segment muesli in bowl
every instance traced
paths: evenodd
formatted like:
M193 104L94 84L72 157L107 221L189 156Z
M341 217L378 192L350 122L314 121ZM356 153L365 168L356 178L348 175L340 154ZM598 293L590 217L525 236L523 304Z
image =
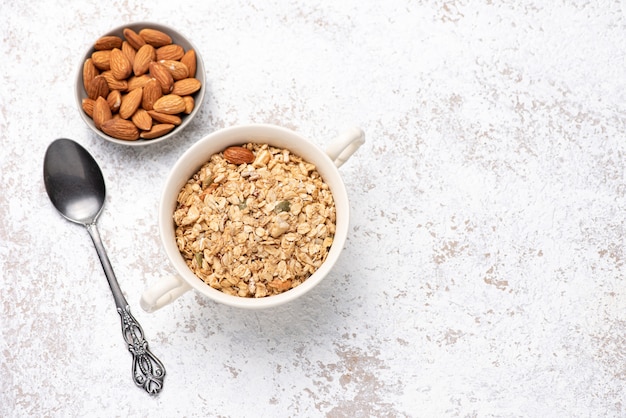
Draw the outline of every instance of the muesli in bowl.
M275 307L299 298L315 287L328 275L340 256L348 235L350 210L348 196L338 168L348 160L364 142L364 132L359 128L352 128L335 137L325 150L298 133L280 126L265 124L251 124L225 128L211 133L195 143L176 161L165 181L158 212L159 230L163 247L175 274L162 276L143 291L140 302L145 312L153 312L171 303L191 289L216 302L241 309L261 309Z
M325 261L335 233L336 211L332 193L314 165L293 154L289 150L256 143L248 143L242 146L234 146L212 156L184 186L179 194L174 215L176 243L188 266L199 278L212 287L230 295L256 298L277 295L301 284Z

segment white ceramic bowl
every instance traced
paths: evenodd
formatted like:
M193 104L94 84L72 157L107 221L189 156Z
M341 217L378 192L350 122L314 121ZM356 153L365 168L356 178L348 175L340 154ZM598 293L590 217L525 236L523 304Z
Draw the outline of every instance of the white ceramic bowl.
M162 278L145 290L141 298L141 307L148 312L152 312L170 303L178 297L191 289L217 302L236 307L250 309L274 307L295 299L307 293L324 279L337 261L342 250L348 233L349 217L349 205L347 193L338 169L364 142L364 132L358 128L353 128L334 139L325 151L299 134L288 129L272 125L244 125L224 129L214 132L195 143L178 159L166 180L161 198L158 216L160 234L165 251L177 275ZM176 245L173 217L178 194L188 180L212 155L220 152L230 146L243 144L248 142L266 143L272 146L289 149L293 153L314 164L333 194L336 208L336 229L333 242L325 261L308 279L298 286L280 294L261 298L248 298L229 295L211 287L196 276L186 264Z
M133 146L143 146L156 143L167 140L181 132L191 121L197 114L203 102L206 88L205 77L205 69L201 55L197 47L185 37L173 28L161 24L150 22L138 22L136 23L131 23L120 26L102 35L102 36L115 35L124 39L123 32L124 28L129 28L138 33L142 28L150 28L159 30L169 35L172 39L173 43L182 46L186 52L191 48L196 52L197 67L195 76L202 84L201 89L193 94L195 106L190 114L182 116L182 123L165 135L152 139L140 139L132 141L123 140L112 137L100 130L96 128L93 120L85 112L82 107L83 99L88 96L83 84L83 65L86 59L90 57L95 50L93 45L87 50L81 59L75 80L75 98L79 113L86 124L96 135L108 141L119 144Z

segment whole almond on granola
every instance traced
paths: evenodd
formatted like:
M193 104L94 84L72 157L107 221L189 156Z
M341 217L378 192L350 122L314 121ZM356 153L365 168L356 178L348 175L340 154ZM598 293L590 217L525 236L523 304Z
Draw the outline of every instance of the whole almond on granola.
M233 146L227 148L223 153L225 159L230 163L238 165L245 163L252 163L255 158L253 153L249 149L239 146Z

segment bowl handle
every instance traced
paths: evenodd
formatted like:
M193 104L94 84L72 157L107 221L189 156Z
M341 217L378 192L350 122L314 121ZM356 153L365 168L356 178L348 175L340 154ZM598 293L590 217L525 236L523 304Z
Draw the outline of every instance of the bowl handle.
M335 138L327 148L326 152L333 161L336 167L339 167L345 163L357 150L365 141L365 135L362 129L355 127L344 132Z
M192 288L183 280L177 276L167 276L162 278L153 285L145 290L141 296L140 305L144 311L151 313L169 304L186 292Z

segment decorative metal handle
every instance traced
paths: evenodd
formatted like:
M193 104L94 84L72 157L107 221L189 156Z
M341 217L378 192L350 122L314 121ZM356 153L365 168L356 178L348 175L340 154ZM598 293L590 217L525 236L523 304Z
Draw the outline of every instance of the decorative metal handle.
M130 308L127 304L123 309L119 307L117 309L122 321L122 328L123 336L133 357L133 362L132 369L133 379L138 387L143 387L149 394L156 394L163 388L163 380L166 373L165 369L160 360L149 351L148 344L144 337L143 331L140 325L130 312Z

